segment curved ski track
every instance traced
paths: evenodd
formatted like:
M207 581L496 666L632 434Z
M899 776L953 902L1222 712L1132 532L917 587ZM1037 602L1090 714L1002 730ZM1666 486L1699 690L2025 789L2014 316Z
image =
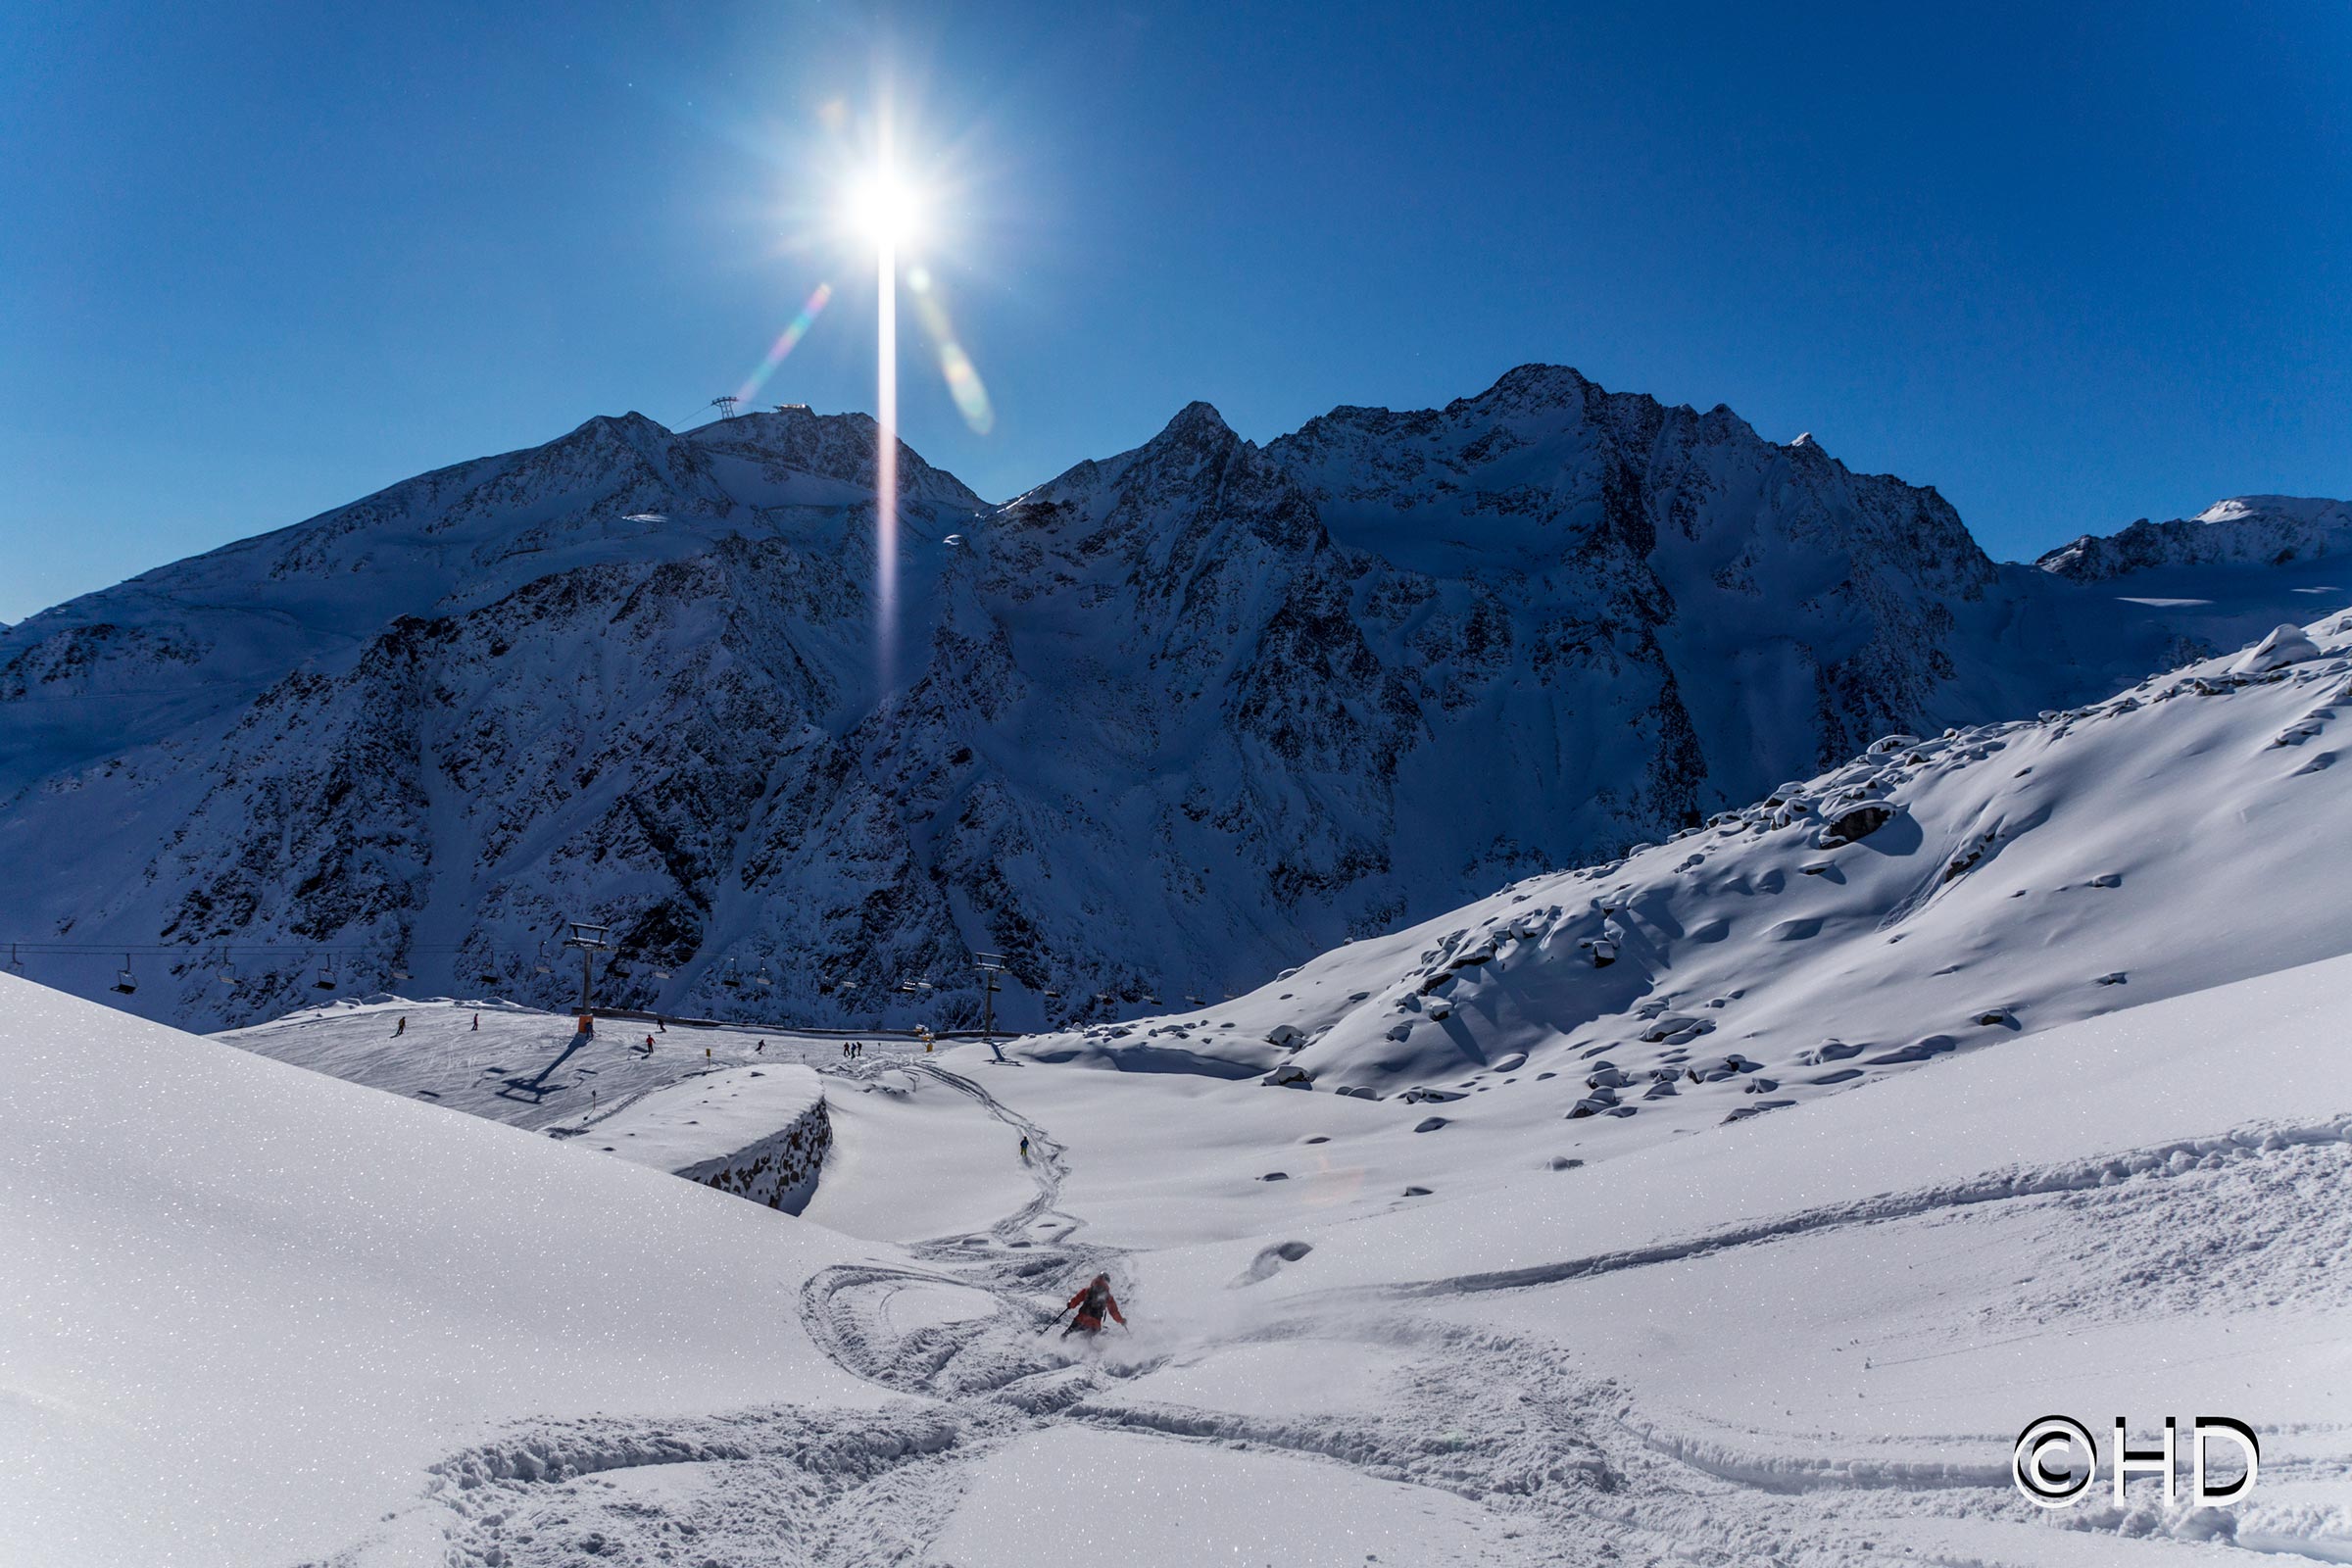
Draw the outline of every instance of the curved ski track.
M910 1266L836 1265L803 1284L798 1314L814 1343L842 1368L906 1397L873 1412L776 1406L675 1422L607 1419L535 1423L437 1465L427 1504L446 1509L450 1563L514 1568L590 1561L747 1565L917 1562L956 1510L973 1462L1020 1435L1070 1422L1332 1464L1384 1481L1443 1489L1523 1521L1510 1539L1525 1563L1612 1564L1655 1560L1829 1564L1891 1559L1871 1540L1900 1516L1956 1510L1930 1497L1979 1496L1958 1512L2006 1512L2006 1471L1823 1457L1797 1465L1681 1436L1638 1418L1623 1388L1574 1365L1572 1347L1537 1333L1507 1334L1412 1312L1411 1302L1541 1286L1855 1225L2054 1194L2088 1198L2132 1178L2206 1173L2285 1150L2352 1141L2352 1118L2259 1129L2042 1170L1995 1172L1966 1183L1795 1213L1650 1247L1522 1269L1289 1297L1225 1344L1340 1338L1376 1347L1394 1367L1394 1403L1360 1413L1273 1419L1134 1399L1120 1386L1168 1362L1166 1354L1122 1359L1116 1340L1071 1354L1039 1300L1101 1269L1122 1285L1121 1252L1080 1240L1087 1222L1060 1207L1067 1149L971 1079L929 1062L899 1059L841 1068L838 1077L907 1070L965 1097L1031 1140L1034 1197L984 1230L906 1246ZM987 1292L992 1312L902 1333L890 1328L889 1298L902 1291L945 1287ZM656 1485L633 1484L619 1473L662 1466Z

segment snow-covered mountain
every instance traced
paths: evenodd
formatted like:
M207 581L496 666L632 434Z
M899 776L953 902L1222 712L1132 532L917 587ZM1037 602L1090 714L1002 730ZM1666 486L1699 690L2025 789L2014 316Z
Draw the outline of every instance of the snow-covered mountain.
M334 989L430 989L560 1004L575 983L554 947L564 918L610 923L621 948L603 998L811 1022L976 1015L967 953L1004 951L1015 969L1014 1016L1051 989L1061 1012L1242 989L1326 946L1423 919L1514 876L1603 858L1752 799L1898 729L1924 732L2099 699L2141 674L2341 602L2327 560L2184 567L2087 583L1987 560L1935 491L1851 472L1809 441L1768 443L1723 408L1701 415L1534 366L1436 412L1343 409L1260 449L1196 403L1150 442L994 508L904 449L898 645L876 645L871 420L778 412L673 433L640 416L595 419L553 444L428 474L314 520L148 573L0 631L0 851L21 962L37 978L103 995L128 957L135 1010L211 1026L268 1017Z
M2222 501L2193 518L2155 523L2143 518L2108 538L2084 535L2038 560L2041 569L2083 583L2099 582L2159 568L2247 564L2282 565L2295 562L2328 562L2339 571L2352 552L2352 505L2335 500L2275 496L2250 496Z
M1758 802L1599 865L1534 877L1432 920L1332 951L1248 995L1213 1006L1024 1041L1036 1059L1265 1075L1267 1082L1421 1105L1440 1123L1514 1137L1569 1118L1580 1160L1808 1101L2055 1026L2352 953L2352 909L2342 897L2346 844L2352 844L2352 768L2340 767L2352 706L2352 612L2302 628L2284 624L2244 652L2159 674L2096 704L1926 737L1890 734L1828 772L1780 785ZM2032 1081L2030 1045L2012 1052L2022 1089Z

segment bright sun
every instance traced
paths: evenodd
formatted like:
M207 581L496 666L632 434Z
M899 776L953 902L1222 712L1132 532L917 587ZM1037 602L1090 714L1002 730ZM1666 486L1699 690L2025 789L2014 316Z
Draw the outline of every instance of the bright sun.
M851 227L882 247L896 247L913 238L920 226L921 203L916 194L891 171L875 171L850 188L845 216Z

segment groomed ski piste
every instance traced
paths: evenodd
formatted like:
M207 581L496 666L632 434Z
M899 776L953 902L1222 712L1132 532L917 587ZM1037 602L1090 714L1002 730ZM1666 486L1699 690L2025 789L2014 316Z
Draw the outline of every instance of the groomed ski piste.
M15 1248L0 1322L0 1558L63 1563L640 1564L1424 1563L2140 1564L2352 1554L2352 921L2340 896L2351 772L2333 766L2352 671L2352 622L2336 616L2073 711L1941 737L1909 737L1621 863L1530 880L1429 925L1346 947L1229 1004L1008 1048L881 1043L845 1061L837 1039L668 1029L648 1059L618 1022L575 1046L568 1019L490 1004L379 999L208 1041L0 975L0 1207ZM681 1180L569 1134L707 1098L772 1059L817 1069L834 1140L803 1218ZM2199 1510L2135 1481L2129 1505L2037 1510L2009 1485L2015 1434L2052 1411L2105 1429L2220 1412L2262 1434L2260 1483L2237 1507ZM1133 1331L1062 1340L1054 1314L1096 1270L1109 1273Z

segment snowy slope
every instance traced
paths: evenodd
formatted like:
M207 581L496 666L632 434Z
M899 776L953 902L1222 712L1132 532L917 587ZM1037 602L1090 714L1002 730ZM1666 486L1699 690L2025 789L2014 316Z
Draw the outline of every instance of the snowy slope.
M2352 911L2341 898L2342 846L2352 842L2352 771L2334 767L2352 689L2352 616L2334 616L2230 656L2150 678L2102 702L2016 722L1876 742L1865 755L1616 862L1530 879L1436 920L1336 950L1254 993L1201 1009L1023 1042L1035 1059L1231 1063L1335 1091L1409 1099L1399 1115L1436 1117L1469 1135L1488 1125L1525 1128L1580 1112L1560 1146L1582 1158L1817 1098L1950 1053L1971 1053L2051 1026L2352 951Z
M523 1416L665 1416L788 1397L808 1409L871 1407L871 1390L834 1368L772 1303L812 1269L867 1255L845 1238L624 1161L288 1067L0 975L0 1195L8 1285L0 1295L0 1560L94 1566L288 1563L376 1540L396 1562L439 1561L441 1504L416 1514L434 1464Z
M1196 403L1138 450L1084 465L997 509L905 451L898 641L877 647L870 419L783 412L672 433L639 416L594 419L555 443L428 474L311 521L156 571L0 631L0 861L25 973L149 1015L209 1027L264 1020L336 991L425 990L561 1005L576 983L555 950L564 918L609 922L622 950L600 994L675 1010L841 1024L977 1021L969 951L1007 955L1015 1021L1043 1022L1042 990L1088 1015L1237 990L1336 942L1424 920L1514 876L1593 860L1813 771L1895 727L1929 731L2090 701L2150 670L2344 603L2333 559L2248 548L2094 580L1988 562L1935 491L1850 471L1811 442L1769 443L1736 417L1605 391L1568 369L1527 366L1479 396L1417 414L1344 408L1259 449ZM109 990L128 954L136 994Z
M654 1094L734 1069L779 1063L821 1065L840 1061L841 1040L723 1028L664 1028L619 1019L602 1019L593 1038L580 1042L573 1018L505 1004L373 997L308 1008L262 1025L224 1032L217 1038L279 1061L535 1131L585 1126ZM875 1055L917 1048L907 1041L874 1040L869 1047Z
M1563 1563L1715 1561L2161 1565L2211 1539L2324 1557L2352 1550L2352 1355L2346 1354L2343 1182L2352 1175L2352 1056L2341 1048L2352 959L2338 959L2070 1025L1774 1116L1660 1142L1600 1167L1550 1169L1557 1135L1419 1135L1377 1104L1175 1073L1113 1074L995 1062L976 1047L876 1072L916 1077L898 1154L938 1173L922 1121L975 1104L1034 1139L1033 1201L960 1234L935 1223L969 1207L953 1179L904 1189L905 1226L933 1235L905 1264L820 1270L800 1293L803 1321L839 1363L921 1401L955 1440L867 1494L860 1535L803 1547L766 1524L779 1467L756 1454L619 1477L503 1480L475 1506L507 1523L460 1530L455 1559L522 1568L576 1560L583 1539L623 1559L690 1538L723 1563L1052 1560ZM2203 1515L2135 1484L2131 1506L2044 1515L2010 1491L2005 1466L2014 1433L2054 1407L2091 1421L2229 1410L2263 1434L2264 1478L2244 1507ZM1077 1351L1050 1334L1064 1293L1098 1266L1110 1272L1132 1327ZM1374 1192L1374 1167L1400 1154L1422 1161L1427 1193ZM1250 1155L1299 1174L1286 1183L1246 1175Z
M1299 1252L1242 1288L1283 1357L1261 1362L1249 1345L1205 1345L1120 1391L1142 1419L1172 1419L1158 1399L1192 1406L1192 1428L1237 1437L1324 1418L1339 1431L1398 1445L1411 1383L1382 1356L1332 1348L1286 1377L1279 1323L1310 1339L1380 1345L1380 1319L1432 1312L1509 1393L1608 1409L1644 1450L1724 1485L1660 1494L1638 1483L1620 1492L1633 1543L1662 1552L1676 1537L1727 1546L1769 1531L1802 1561L1852 1561L1861 1536L1908 1552L1953 1548L1952 1522L1974 1518L1966 1561L2065 1561L2028 1532L2048 1524L2119 1537L2213 1536L2337 1560L2352 1550L2352 1339L2343 1332L2352 1298L2331 1258L2352 1236L2338 1186L2352 1171L2352 1054L2345 1050L2352 959L2335 959L2070 1025L1761 1120L1654 1144L1601 1168L1548 1172L1508 1139L1454 1140L1454 1191L1367 1219L1298 1213L1289 1232ZM2263 1433L2265 1481L2250 1505L2219 1518L2161 1508L2143 1488L2132 1507L2039 1517L2007 1488L2008 1442L2026 1422L2050 1410L2132 1415L2135 1432L2169 1414L2231 1411ZM1139 1266L1137 1292L1181 1316L1221 1314L1220 1283L1266 1254L1246 1242L1157 1254ZM1607 1463L1599 1423L1552 1440ZM2088 1560L2164 1561L2161 1540ZM1556 1335L1566 1346L1548 1377L1534 1347ZM1200 1421L1204 1401L1233 1412L1222 1424Z
M0 1552L28 1561L416 1564L523 1568L597 1560L781 1564L1072 1560L1589 1564L1648 1560L2163 1565L2209 1538L2325 1557L2352 1552L2344 1183L2352 1177L2352 959L2334 959L2011 1040L1868 1088L1559 1170L1549 1157L1584 1122L1414 1132L1419 1109L1180 1072L1109 1073L993 1057L977 1046L835 1069L874 1087L872 1166L909 1173L872 1218L919 1244L871 1247L606 1156L283 1066L1 981L0 1181L14 1282L0 1311L9 1473L35 1479L0 1497ZM2217 1518L2153 1500L2045 1516L2010 1492L2003 1469L2014 1431L2054 1407L2090 1420L2228 1410L2263 1433L2264 1478L2247 1505ZM1052 1337L1054 1310L1096 1268L1111 1272L1132 1329L1096 1346Z

